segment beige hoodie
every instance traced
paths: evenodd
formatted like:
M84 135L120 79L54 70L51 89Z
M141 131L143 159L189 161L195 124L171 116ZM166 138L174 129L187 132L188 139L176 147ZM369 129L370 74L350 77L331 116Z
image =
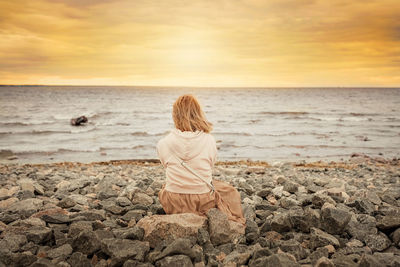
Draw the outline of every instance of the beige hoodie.
M193 132L187 131L183 132L175 128L165 137L160 140L157 145L157 152L161 162L166 170L166 183L165 190L176 193L193 194L200 194L209 192L211 190L204 181L197 177L184 167L180 163L172 154L170 151L172 150L174 154L184 161L204 179L211 183L212 177L212 168L216 160L217 152L216 143L214 138L211 134L200 131Z

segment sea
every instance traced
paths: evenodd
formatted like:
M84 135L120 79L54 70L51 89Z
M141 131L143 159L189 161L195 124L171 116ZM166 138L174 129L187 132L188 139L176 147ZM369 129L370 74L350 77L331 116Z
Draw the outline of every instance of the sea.
M213 123L213 134L217 143L219 161L245 160L275 162L321 161L336 161L348 159L355 153L376 157L392 158L400 157L400 88L217 88L116 86L0 86L0 154L2 162L35 163L74 161L75 162L91 162L115 160L146 159L157 159L156 143L174 128L172 117L172 106L177 97L184 94L193 94L198 98L209 121ZM71 126L70 119L86 115L88 123L82 126Z

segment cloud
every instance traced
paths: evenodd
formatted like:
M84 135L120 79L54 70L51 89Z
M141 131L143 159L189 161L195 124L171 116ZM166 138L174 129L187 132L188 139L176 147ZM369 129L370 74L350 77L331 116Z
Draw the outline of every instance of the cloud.
M0 82L7 81L14 83L56 82L68 84L72 81L83 83L97 82L129 84L146 84L233 85L292 85L304 86L321 84L334 86L343 83L351 85L398 85L400 50L400 24L398 17L400 6L397 0L358 0L354 1L334 0L330 1L318 0L244 0L230 1L226 0L184 1L179 0L157 1L138 0L134 1L45 0L29 1L16 0L0 2L0 70Z

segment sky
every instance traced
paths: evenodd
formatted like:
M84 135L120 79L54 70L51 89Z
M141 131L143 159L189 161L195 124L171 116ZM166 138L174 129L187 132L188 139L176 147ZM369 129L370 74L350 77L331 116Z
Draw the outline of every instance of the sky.
M190 1L176 0L22 0L0 0L0 84L108 85L198 86L267 86L391 86L400 87L400 0L194 0Z

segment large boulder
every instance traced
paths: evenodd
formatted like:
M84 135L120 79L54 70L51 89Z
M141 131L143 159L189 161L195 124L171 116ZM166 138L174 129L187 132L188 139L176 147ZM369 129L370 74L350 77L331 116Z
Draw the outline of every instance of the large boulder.
M148 241L151 247L153 248L163 240L170 242L178 238L184 238L192 236L197 238L197 233L200 228L206 228L206 217L201 216L191 213L183 213L181 214L159 215L154 215L145 217L140 220L137 224L137 226L143 228L145 233L143 240Z

